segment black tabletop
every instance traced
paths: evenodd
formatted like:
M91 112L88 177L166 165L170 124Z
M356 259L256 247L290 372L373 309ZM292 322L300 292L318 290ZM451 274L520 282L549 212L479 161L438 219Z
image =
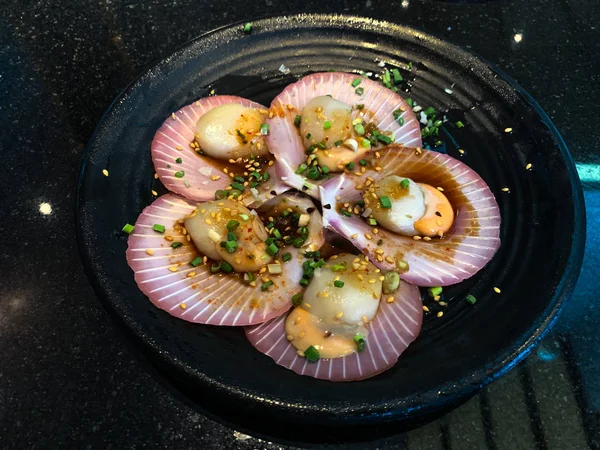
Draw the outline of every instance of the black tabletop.
M0 201L0 448L52 448L60 446L99 448L150 447L221 449L291 448L245 435L197 412L170 391L137 356L99 302L85 277L75 240L74 207L78 170L83 150L104 110L133 77L155 60L162 58L190 39L215 27L262 15L295 12L336 12L361 15L411 25L460 45L501 66L539 101L560 129L577 163L587 202L588 238L585 260L578 285L556 326L527 360L450 414L422 428L372 443L372 448L445 449L563 449L600 448L600 311L595 307L597 280L594 269L600 263L598 230L600 223L600 132L598 126L600 47L600 3L593 0L497 0L449 1L405 0L323 1L305 0L245 2L238 0L182 0L137 2L132 0L72 0L35 2L0 0L0 176L3 184Z

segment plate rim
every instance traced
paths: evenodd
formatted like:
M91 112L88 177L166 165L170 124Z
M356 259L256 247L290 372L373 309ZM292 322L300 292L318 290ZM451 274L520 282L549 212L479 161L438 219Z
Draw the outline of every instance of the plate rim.
M496 64L491 62L470 49L466 49L433 33L410 26L370 17L345 14L310 13L267 15L226 24L203 33L185 42L163 57L156 58L144 66L140 71L115 97L101 116L83 152L78 176L74 220L77 244L85 273L95 293L110 315L126 328L126 334L136 340L136 347L159 373L164 375L162 368L155 367L155 357L163 363L175 366L179 371L196 379L197 375L186 363L174 358L168 359L162 354L160 345L133 325L133 321L121 314L118 307L110 300L107 292L93 270L85 242L86 238L81 225L82 188L86 166L92 151L93 144L116 105L152 70L168 59L180 54L193 44L214 34L251 22L255 25L267 24L268 29L281 29L280 25L273 26L274 21L300 19L314 21L325 26L334 24L340 29L348 28L357 29L356 23L378 24L383 27L441 43L466 56L472 61L485 65L520 95L545 124L555 141L569 177L573 202L574 224L569 258L553 296L549 300L542 322L533 324L527 338L508 347L508 351L498 354L491 364L465 375L457 382L449 381L442 385L444 397L459 401L467 398L509 371L530 354L533 349L547 334L555 324L578 279L584 255L586 234L586 215L583 191L574 160L560 132L538 102L515 80ZM419 398L432 398L433 391L424 391L418 395L407 397L400 410L391 408L392 415L382 411L366 413L358 409L354 410L352 415L368 421L381 422L396 421L417 412L422 416L440 409L432 400L422 404L415 400ZM243 396L247 400L273 405L268 399L257 398L239 389L234 389L214 379L203 377L207 387L236 397ZM280 410L300 413L300 409L294 404L277 405ZM145 353L152 350L152 359ZM350 414L345 410L345 418Z

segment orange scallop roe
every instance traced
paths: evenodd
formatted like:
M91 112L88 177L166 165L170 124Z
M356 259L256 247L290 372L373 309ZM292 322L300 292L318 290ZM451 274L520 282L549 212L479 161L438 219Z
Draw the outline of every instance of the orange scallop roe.
M426 184L418 183L424 194L426 209L425 213L422 218L415 222L414 227L419 235L432 237L444 234L450 229L453 223L454 216L454 212L450 203L444 194L436 188Z

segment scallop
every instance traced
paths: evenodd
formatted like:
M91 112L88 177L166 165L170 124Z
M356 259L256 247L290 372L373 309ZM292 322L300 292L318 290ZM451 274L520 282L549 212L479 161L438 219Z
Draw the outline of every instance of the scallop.
M202 115L195 125L195 138L203 152L212 157L223 160L242 158L247 158L251 156L262 156L268 154L268 150L260 131L263 118L258 109L234 103L219 106Z

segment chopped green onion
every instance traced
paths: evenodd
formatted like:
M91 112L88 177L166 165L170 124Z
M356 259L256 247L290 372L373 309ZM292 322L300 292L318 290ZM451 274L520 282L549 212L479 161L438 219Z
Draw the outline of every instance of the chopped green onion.
M345 262L340 264L335 264L331 266L331 270L335 272L345 271L346 269L346 264Z
M361 159L359 162L359 163L361 166L365 166L367 165L367 161L365 159Z
M302 278L299 282L300 285L305 287L309 285L310 281L308 279L304 278Z
M307 177L313 180L317 180L320 178L320 174L318 169L316 167L312 167L306 172Z
M368 221L369 225L374 226L376 226L378 224L376 220L373 218L369 218Z
M365 130L363 125L361 124L357 124L354 126L354 130L356 134L361 135L361 136L365 134Z
M392 139L388 136L383 134L378 134L377 137L380 141L387 145L388 144L390 144Z
M176 249L183 246L183 243L179 242L173 242L171 245L172 248L175 249Z
M412 108L413 108L414 104L415 104L413 100L411 99L413 98L407 98L406 101L408 105Z
M242 191L244 190L244 185L237 182L234 182L230 184L232 188L237 190Z
M182 163L182 158L178 158L174 161L177 163Z
M346 217L352 217L352 213L348 212L350 211L345 210L341 210L340 213L342 215Z
M225 261L222 261L220 264L221 270L226 273L230 273L233 272L233 268L230 264Z
M291 299L292 303L293 306L298 307L302 304L303 298L302 294L294 294Z
M354 338L354 342L356 343L357 347L357 352L361 352L364 350L366 343L366 342L364 338L361 334L356 334Z
M402 109L398 109L393 111L393 116L396 121L399 117L401 117L404 111L400 110Z
M174 173L174 176L178 178L182 178L185 174L185 172L183 171L179 171Z
M396 291L399 287L400 281L400 275L396 272L390 271L385 274L382 286L383 293L387 295L391 294Z
M346 168L350 169L348 170L353 170L354 168L354 162L350 161L352 162L350 162L346 164Z
M284 218L288 216L291 213L287 210L285 210L281 213L281 217L285 217Z
M226 191L222 190L217 190L215 193L215 199L218 200L226 198L228 195Z
M457 128L463 128L465 126L463 122L461 121L457 121L456 124Z
M296 115L294 119L294 125L297 127L299 127L301 122L301 117L300 115Z
M317 144L318 149L319 148L322 149L326 149L327 147L327 145L325 141L322 141Z
M302 266L303 270L303 275L305 278L309 278L313 276L314 272L314 268L311 264L311 261L305 261Z
M342 288L344 286L344 282L340 280L335 280L334 282L334 286L338 288Z
M265 244L268 246L276 242L276 239L274 237L270 237L265 240ZM272 225L272 222L268 224L271 225ZM267 228L269 228L268 225Z
M240 137L245 143L246 139L246 136L238 129L236 129L236 133L238 137Z
M227 241L237 241L237 239L234 233L235 232L230 231L227 235Z
M244 33L248 34L251 33L253 25L252 22L249 22L245 24L243 28Z
M318 251L307 251L304 253L304 257L307 258L320 258L320 251L316 250Z
M323 130L327 130L331 128L332 124L331 121L328 120L323 123Z
M301 248L304 243L304 239L303 239L300 237L299 237L292 240L292 245L296 248Z
M221 264L215 263L217 264L211 264L211 265L210 269L211 273L218 273L221 269Z
M319 360L320 356L319 352L318 351L315 347L311 345L311 346L307 348L304 352L304 354L306 358L309 362L315 362Z
M369 139L363 138L361 140L361 147L368 149L371 147L371 143Z
M232 189L228 191L226 191L228 196L233 196L233 198L235 198L239 197L242 193L240 190L236 189Z
M239 214L239 216L242 220L247 221L249 220L249 216L246 214Z
M410 183L409 179L406 179L406 178L402 180L401 179L400 186L402 189L406 189L408 188Z
M243 179L245 178L241 176L237 176L233 179L236 181L240 183L243 183L247 180Z
M129 234L134 230L134 226L128 223L127 223L123 226L122 231L123 233Z
M398 84L403 81L403 78L398 69L395 68L391 70L393 78L395 84Z
M389 209L393 206L392 205L390 198L387 196L381 196L380 198L379 196L379 201L382 208L387 209Z
M275 238L280 239L282 238L282 236L279 230L278 229L274 229L272 234Z
M378 247L379 246L383 244L383 240L381 239L380 238L377 242Z
M289 262L292 258L292 257L291 253L287 252L282 255L282 261L285 262Z
M337 147L341 146L343 143L342 139L337 141L333 144Z
M328 167L326 166L321 166L320 168L323 175L325 175L329 174L330 171Z
M304 163L302 163L298 168L295 173L297 174L301 174L306 170L308 166Z
M304 226L300 228L299 231L300 236L305 240L308 238L309 232L308 228L305 226Z
M202 257L198 256L189 263L194 267L195 267L199 266L202 262Z
M357 104L356 107L357 110L361 110L365 108L363 107L366 105L362 104Z
M405 121L404 117L400 117L397 119L397 123L401 126L403 126L405 122Z
M269 135L270 127L270 125L265 123L262 123L260 126L260 134L264 136Z
M274 283L273 281L269 280L261 285L261 291L267 291L269 287L273 285Z
M390 73L388 69L384 69L386 70L384 71L381 78L384 85L385 86L389 88L391 87L391 78Z
M275 243L271 243L266 249L265 251L271 256L273 256L278 253L279 249Z
M254 282L256 278L255 277L254 273L250 272L247 272L244 277L249 283Z
M229 231L233 231L239 227L240 224L241 223L236 220L231 220L226 224L227 228Z
M412 70L413 65L412 61L408 63L408 66L409 70Z
M307 133L305 137L307 140L311 139L312 136L311 133Z
M443 288L438 286L439 287L432 287L428 288L428 291L431 297L435 297L441 295L443 291Z
M352 87L356 88L361 82L362 81L360 77L353 79L352 83Z
M153 226L153 230L160 233L164 233L165 231L165 226L160 224L154 224Z
M434 108L430 106L431 107L428 107L423 111L425 115L429 118L434 118L436 113Z
M364 88L362 87L358 87L355 91L356 94L359 95L363 95L364 91Z
M225 248L228 253L234 253L238 248L238 243L235 241L227 241L225 244Z
M473 295L469 294L465 297L465 299L466 301L471 304L475 304L477 301L477 300Z

